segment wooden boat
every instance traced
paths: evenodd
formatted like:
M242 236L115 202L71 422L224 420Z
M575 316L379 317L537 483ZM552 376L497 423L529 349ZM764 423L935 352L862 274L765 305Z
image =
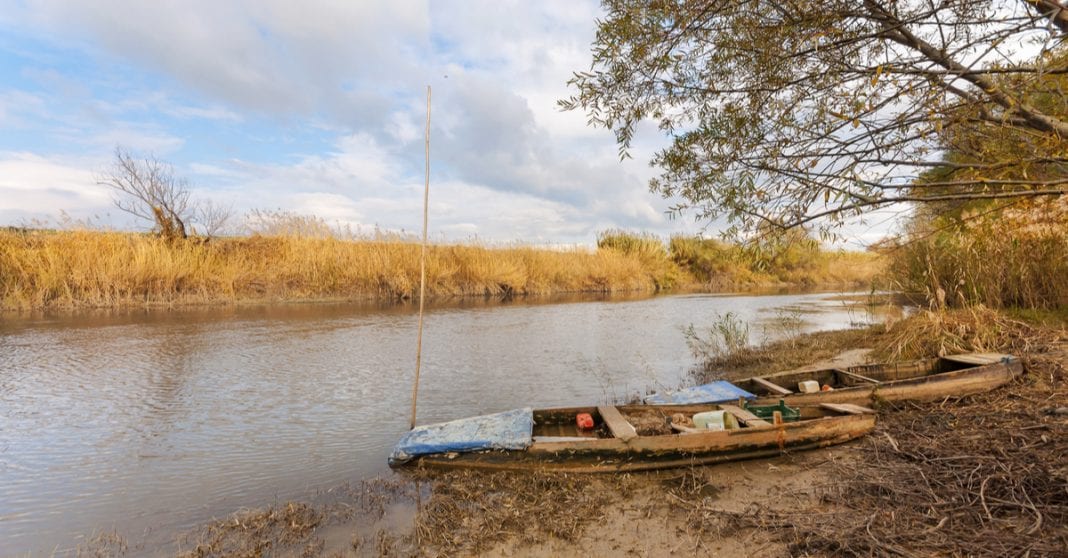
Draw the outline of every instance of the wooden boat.
M758 396L757 403L765 404L782 400L789 405L803 405L825 403L844 403L860 405L869 405L877 401L936 400L952 396L961 396L985 392L1006 384L1023 371L1020 359L1010 355L995 353L970 353L892 364L875 364L805 371L790 371L732 381L738 387ZM799 383L808 380L819 382L820 387L829 386L830 390L811 393L800 393Z
M700 405L633 405L562 408L532 410L531 442L523 449L500 450L494 449L459 452L444 451L409 457L402 463L391 462L391 466L417 463L432 467L501 470L548 470L564 472L616 472L646 470L707 464L780 455L785 452L815 449L852 440L871 431L875 424L874 411L859 406L831 404L800 407L800 420L785 423L777 418L764 420L739 406L728 404L704 404ZM672 419L715 410L725 411L736 419L739 428L725 430L699 430L675 424L672 430ZM580 431L576 424L576 415L587 413L593 417L596 427L591 431Z

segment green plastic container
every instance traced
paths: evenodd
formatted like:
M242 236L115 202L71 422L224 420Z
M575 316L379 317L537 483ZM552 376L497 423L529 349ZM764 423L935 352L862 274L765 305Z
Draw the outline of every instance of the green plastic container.
M752 405L747 401L743 407L758 417L769 421L773 419L773 413L778 410L782 415L783 422L794 422L800 420L800 409L787 406L784 400L780 400L779 404L775 405Z

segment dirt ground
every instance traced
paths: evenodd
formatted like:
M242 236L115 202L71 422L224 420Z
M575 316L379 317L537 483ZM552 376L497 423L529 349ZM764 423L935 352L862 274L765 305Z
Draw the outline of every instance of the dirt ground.
M189 533L183 556L479 556L502 557L588 556L790 556L788 545L770 531L748 527L734 529L730 519L762 509L790 512L819 506L819 491L833 481L825 467L831 462L858 459L855 444L825 450L707 467L613 476L501 473L416 473L414 485L386 479L353 488L334 502L310 506L299 505L252 512Z
M787 346L770 347L731 362L740 373L787 367L780 364L834 359L835 366L870 358L882 359L910 343L925 343L909 349L926 355L934 351L1001 350L1022 355L1027 373L1010 386L979 396L882 408L875 432L859 440L824 450L788 454L775 458L639 474L597 475L415 471L333 490L319 501L245 512L186 533L170 555L188 556L760 556L1068 556L1068 336L1063 329L1038 329L1003 318L977 315L938 325L951 333L933 340L921 322L895 332L845 332L808 336ZM999 320L996 334L983 338L992 320ZM84 555L115 555L86 548ZM875 354L857 349L875 347Z

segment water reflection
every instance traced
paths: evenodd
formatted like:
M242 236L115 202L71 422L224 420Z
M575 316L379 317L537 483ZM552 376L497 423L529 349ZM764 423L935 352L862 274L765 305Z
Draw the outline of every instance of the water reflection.
M148 528L159 538L243 506L259 506L281 499L296 498L385 471L385 454L407 427L416 322L412 306L323 304L156 311L101 312L2 320L0 330L0 555L73 547L81 535L115 526L136 540ZM754 324L775 323L780 312L800 314L799 330L845 328L859 316L828 295L767 296L692 295L618 300L556 300L552 305L519 300L503 304L472 301L428 308L418 422L424 423L523 406L586 404L682 383L693 362L680 330L689 324L706 329L726 311ZM777 334L756 324L750 333L755 337Z

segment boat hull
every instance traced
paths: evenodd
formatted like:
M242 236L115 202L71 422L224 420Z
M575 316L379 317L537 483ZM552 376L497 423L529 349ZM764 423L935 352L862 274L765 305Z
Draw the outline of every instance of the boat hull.
M852 385L839 386L832 390L812 393L770 394L759 394L755 404L771 404L783 400L789 405L811 405L825 403L842 403L869 405L891 401L929 401L984 393L1008 384L1023 371L1022 363L1016 358L999 358L973 359L974 366L943 372L929 372L933 368L948 362L964 363L953 358L968 358L968 355L896 365L873 365L848 368L884 380L877 383L854 379ZM837 368L804 372L788 372L758 377L764 381L796 389L798 379L832 377L841 372ZM739 381L739 385L756 386L751 378Z
M536 442L525 450L493 450L470 453L436 454L419 457L412 462L435 468L468 468L488 470L542 470L577 473L605 473L638 471L711 464L776 456L786 453L821 448L850 441L871 431L876 423L872 414L849 414L803 420L798 422L755 426L731 430L651 436L639 436L625 441L618 438L601 438L584 441ZM707 406L666 406L662 409L668 413L707 410ZM585 409L557 409L560 414L572 414Z

